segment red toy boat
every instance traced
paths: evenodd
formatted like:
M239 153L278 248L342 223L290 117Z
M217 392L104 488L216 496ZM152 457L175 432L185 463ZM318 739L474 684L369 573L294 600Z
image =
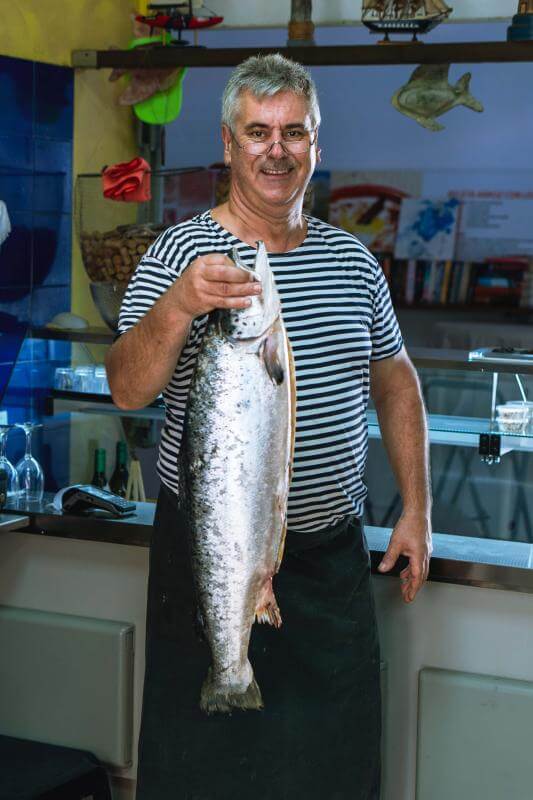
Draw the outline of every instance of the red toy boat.
M224 18L220 16L216 16L198 17L194 15L184 14L169 15L165 14L158 14L154 16L146 16L138 15L135 19L147 25L151 28L161 28L167 30L199 29L211 27L222 22Z
M175 30L180 31L208 28L221 23L224 18L211 13L204 16L198 16L192 13L192 0L187 3L169 3L169 4L157 3L151 4L147 7L155 12L153 14L141 15L136 15L136 20L147 25L152 29L157 28L170 31ZM183 14L185 8L188 8L187 12Z

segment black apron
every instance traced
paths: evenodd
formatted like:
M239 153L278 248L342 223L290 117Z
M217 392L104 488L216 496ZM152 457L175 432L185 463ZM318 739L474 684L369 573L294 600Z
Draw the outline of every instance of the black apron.
M199 709L200 690L210 662L209 648L198 632L194 589L187 546L187 524L172 492L163 487L159 495L150 552L147 619L146 661L136 800L363 800L379 800L381 703L379 646L370 576L369 553L360 518L347 516L339 525L311 534L288 532L282 569L274 579L274 589L283 620L281 629L255 623L248 652L265 704L264 710L207 715Z

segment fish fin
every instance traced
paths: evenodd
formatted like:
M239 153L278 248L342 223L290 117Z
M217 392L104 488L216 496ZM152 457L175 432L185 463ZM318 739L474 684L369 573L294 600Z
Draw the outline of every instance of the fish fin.
M210 666L208 675L201 689L200 706L205 713L210 714L215 712L230 713L235 709L248 710L259 710L263 708L263 703L260 689L252 672L252 680L244 692L229 691L225 691L223 687L218 686L214 683L212 678L213 672Z
M261 343L259 351L259 356L263 361L268 374L273 382L279 385L283 382L285 376L278 354L278 338L276 333L270 333Z
M435 82L440 81L446 83L448 82L449 64L425 64L417 67L413 72L409 80L409 83L419 80L425 81L430 80Z
M432 117L427 118L419 115L412 115L412 118L416 121L423 127L431 131L435 132L440 131L445 129L445 126L438 122Z
M255 615L256 621L260 623L268 623L277 628L281 626L282 622L281 615L273 590L272 583L272 578L269 578L262 587L259 594Z
M468 72L459 78L454 87L454 91L458 94L464 92L469 92L469 87L472 74L471 72Z

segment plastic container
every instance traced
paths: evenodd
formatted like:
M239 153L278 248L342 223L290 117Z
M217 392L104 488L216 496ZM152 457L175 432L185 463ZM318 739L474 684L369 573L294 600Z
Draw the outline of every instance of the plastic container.
M526 433L529 427L529 422L528 418L514 418L497 416L496 421L499 427L502 432L520 434Z

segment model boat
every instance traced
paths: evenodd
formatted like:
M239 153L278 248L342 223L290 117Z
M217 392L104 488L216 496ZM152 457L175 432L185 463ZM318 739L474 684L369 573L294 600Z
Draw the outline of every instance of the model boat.
M172 44L188 44L181 37L181 31L186 30L195 30L208 28L221 23L225 19L210 12L202 16L194 15L192 0L185 2L152 2L148 7L152 13L145 15L136 15L135 20L148 26L152 32L156 29L160 29L171 32L178 31L178 38L172 40Z
M442 0L362 0L362 21L372 32L385 34L384 41L389 41L389 33L402 33L411 34L416 41L416 35L426 33L448 17L453 10Z

